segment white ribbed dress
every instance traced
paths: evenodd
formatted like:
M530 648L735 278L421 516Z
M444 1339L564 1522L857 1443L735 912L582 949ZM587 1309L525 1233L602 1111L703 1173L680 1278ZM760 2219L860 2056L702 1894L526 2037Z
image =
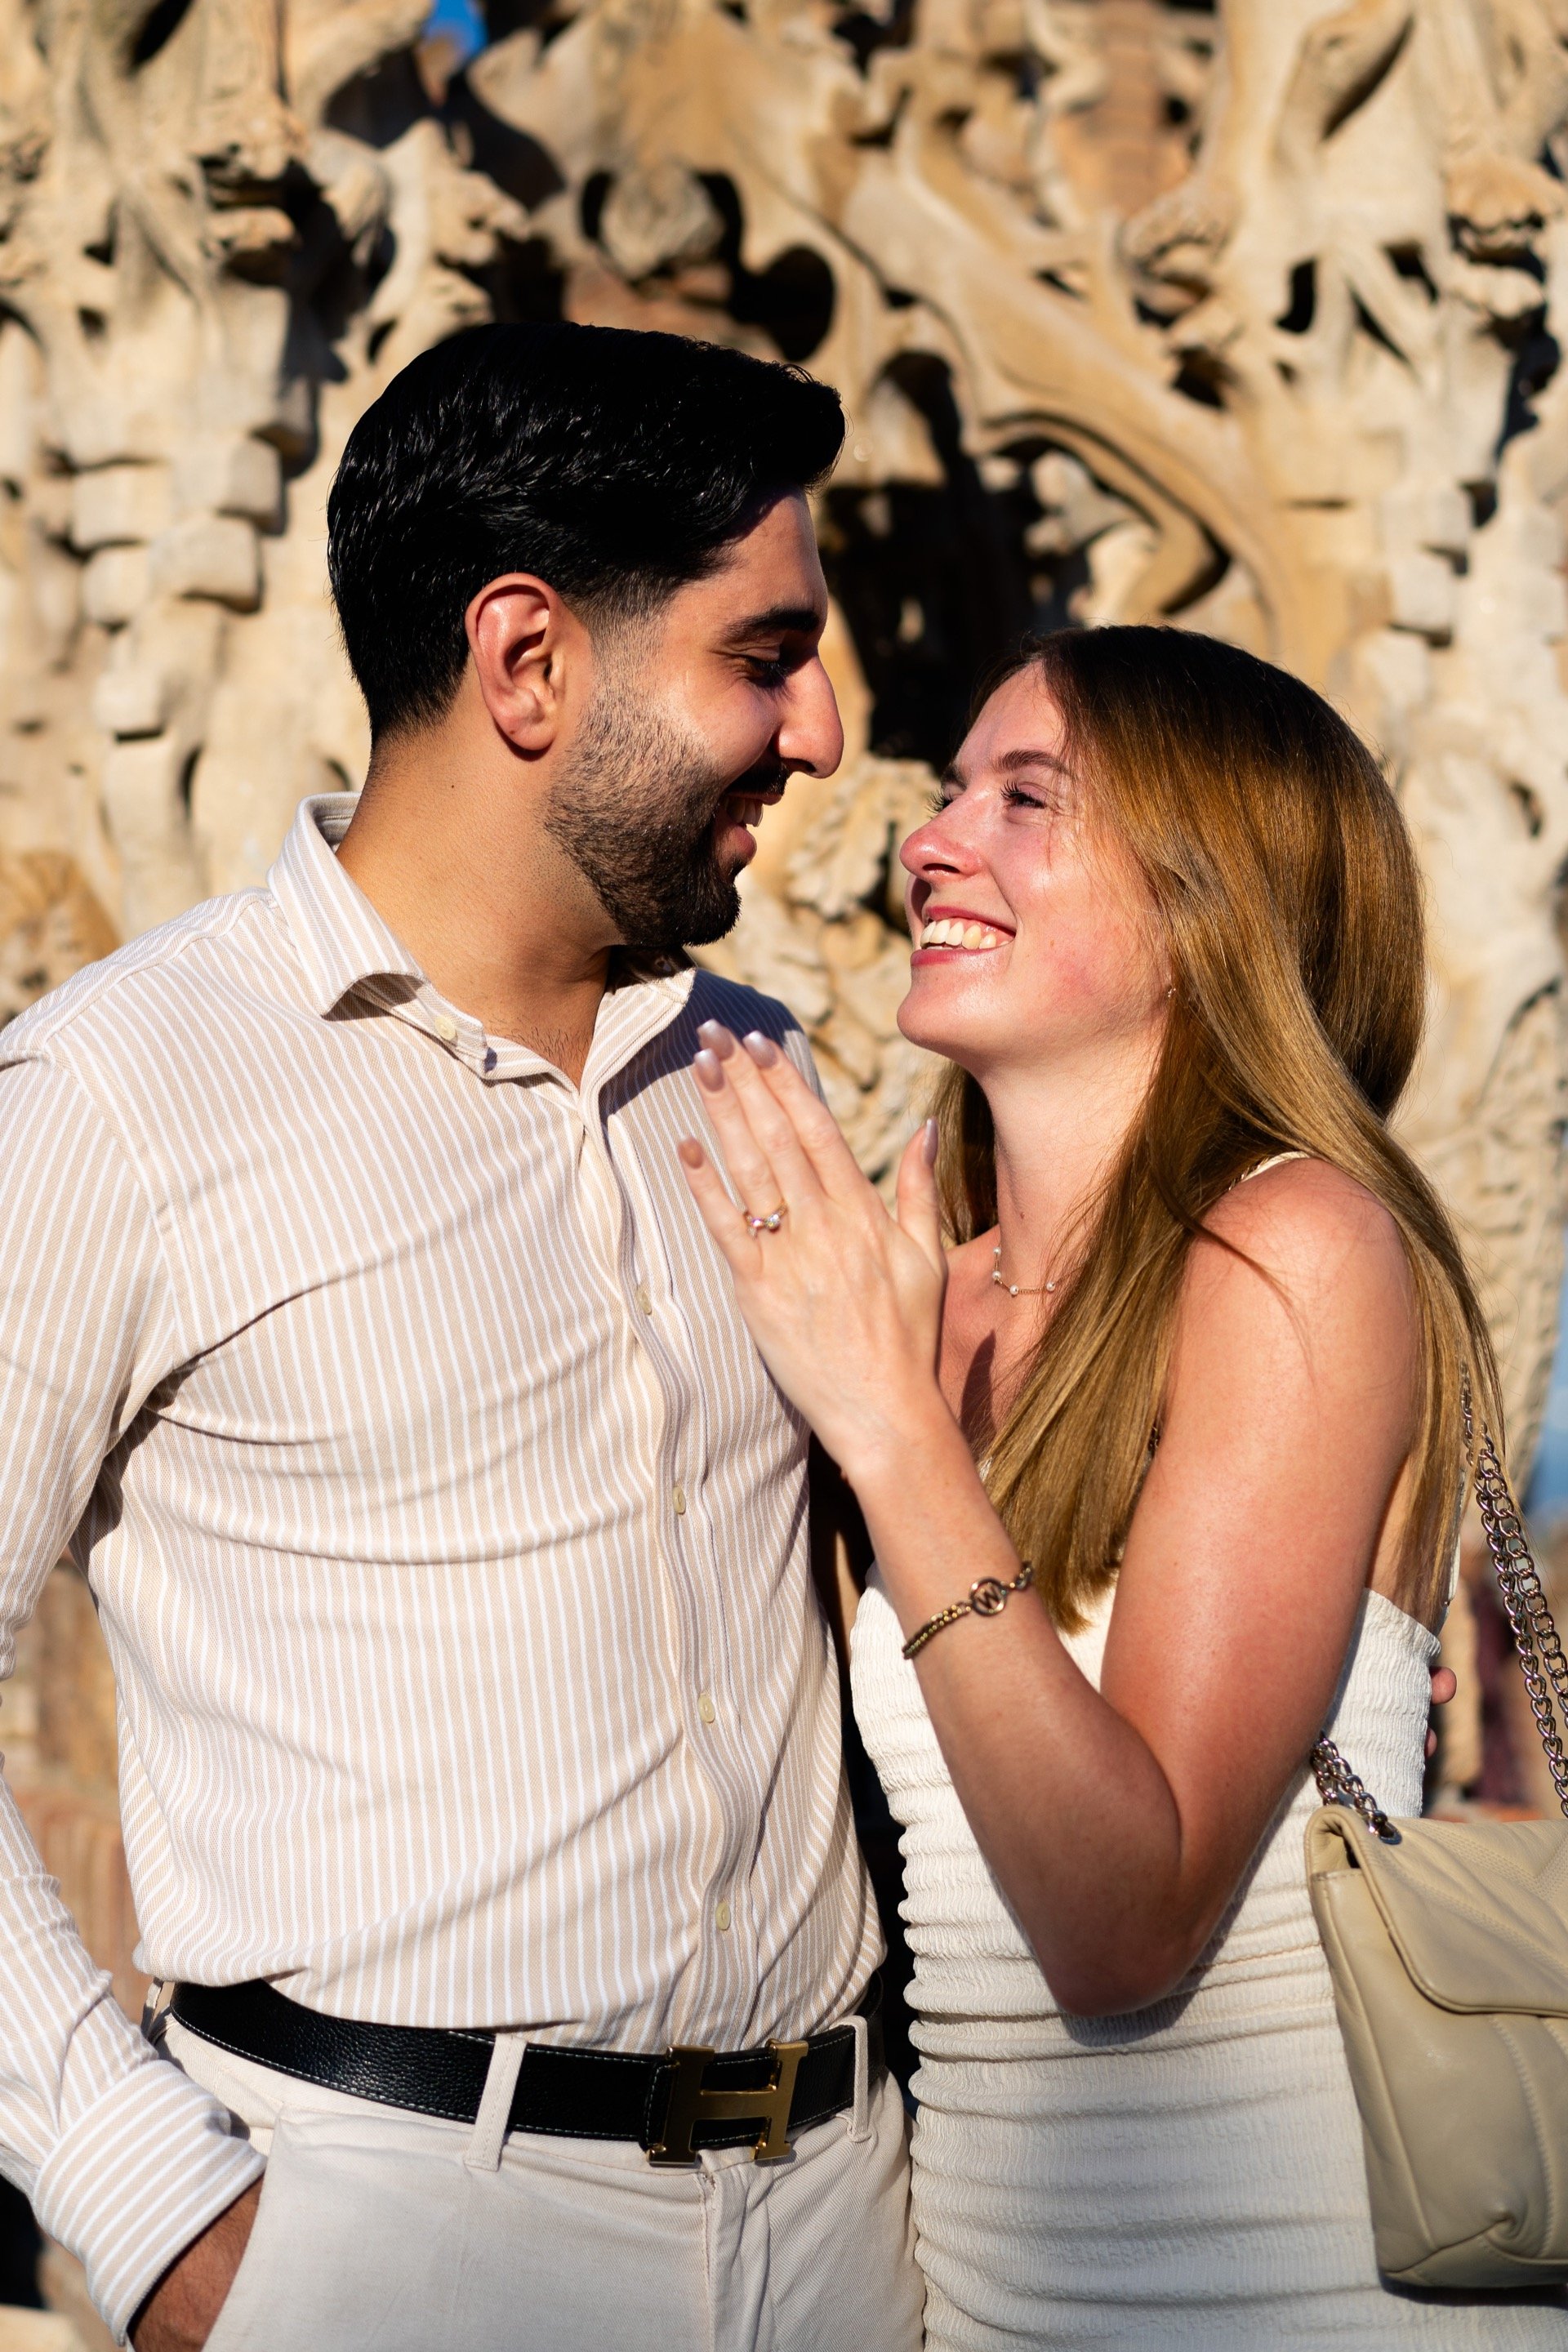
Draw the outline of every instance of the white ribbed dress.
M926 2279L928 2352L1026 2352L1113 2346L1129 2352L1202 2346L1205 2352L1411 2346L1422 2352L1568 2352L1568 2305L1560 2298L1439 2298L1386 2290L1375 2272L1358 2116L1306 1886L1302 1835L1318 1797L1306 1773L1289 1790L1219 1932L1182 1990L1145 2011L1105 2020L1064 2017L972 1837L947 1773L889 1603L874 1574L853 1632L853 1689L859 1726L903 1832L920 2104L912 2147L914 2218ZM1389 1601L1369 1594L1359 1618L1330 1727L1354 1767L1392 1813L1418 1811L1434 1637ZM1110 1612L1109 1594L1094 1625L1069 1644L1085 1673L1097 1681Z

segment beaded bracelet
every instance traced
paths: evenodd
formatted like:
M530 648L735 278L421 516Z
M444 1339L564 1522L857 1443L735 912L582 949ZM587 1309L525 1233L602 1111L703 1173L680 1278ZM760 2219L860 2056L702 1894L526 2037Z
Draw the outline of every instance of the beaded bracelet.
M1031 1563L1024 1562L1017 1578L1007 1583L992 1577L982 1578L973 1584L967 1599L945 1608L921 1625L902 1645L902 1657L911 1660L939 1632L970 1613L990 1618L1001 1614L1011 1594L1031 1588L1035 1580Z

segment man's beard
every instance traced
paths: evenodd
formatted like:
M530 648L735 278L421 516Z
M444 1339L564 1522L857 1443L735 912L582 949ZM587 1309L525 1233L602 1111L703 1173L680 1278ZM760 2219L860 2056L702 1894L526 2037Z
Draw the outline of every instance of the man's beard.
M625 944L666 951L714 941L733 928L741 910L734 867L727 872L716 847L715 824L726 791L762 793L778 790L789 772L774 759L737 778L727 778L699 736L636 698L626 677L600 680L592 698L570 764L560 780L545 817L546 829L587 878Z

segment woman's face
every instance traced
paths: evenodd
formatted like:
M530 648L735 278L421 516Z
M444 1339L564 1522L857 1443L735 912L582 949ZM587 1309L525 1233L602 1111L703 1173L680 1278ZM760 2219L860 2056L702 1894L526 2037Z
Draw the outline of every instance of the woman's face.
M1089 824L1085 792L1066 765L1062 716L1035 667L1009 678L988 700L942 782L941 810L901 845L912 951L910 989L898 1017L905 1035L983 1078L1008 1067L1148 1057L1163 1028L1171 976L1150 893L1135 866L1103 827Z

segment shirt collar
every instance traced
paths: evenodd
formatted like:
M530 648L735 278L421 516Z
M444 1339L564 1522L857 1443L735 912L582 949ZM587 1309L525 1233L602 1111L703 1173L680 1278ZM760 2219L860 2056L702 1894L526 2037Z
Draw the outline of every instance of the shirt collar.
M284 917L305 972L313 1008L323 1016L330 1013L352 989L370 978L396 974L422 983L425 977L420 966L338 861L335 851L348 827L358 799L353 793L313 796L303 801L268 877L268 887Z
M434 996L421 966L341 865L335 853L358 803L354 793L314 796L303 800L268 879L299 954L313 1009L324 1017L354 988L372 979L395 975L411 981L421 997ZM607 991L599 1013L584 1086L596 1085L674 1019L689 998L696 974L687 958L624 950L617 984ZM510 1075L513 1065L552 1068L524 1047L506 1046L504 1069L492 1055L484 1074ZM485 1043L476 1029L468 1044L482 1056ZM448 1046L458 1042L437 1031Z

